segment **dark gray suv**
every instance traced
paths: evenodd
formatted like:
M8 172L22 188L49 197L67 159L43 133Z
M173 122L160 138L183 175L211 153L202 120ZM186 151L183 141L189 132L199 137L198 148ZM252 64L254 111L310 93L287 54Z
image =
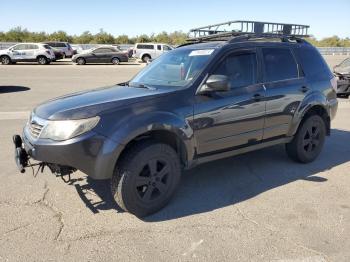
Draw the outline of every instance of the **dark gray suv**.
M276 34L258 33L243 35L239 33L227 37L226 33L215 32L204 38L199 38L163 55L154 61L128 82L114 86L77 93L54 99L40 105L33 110L22 136L14 136L17 164L22 172L27 165L30 158L37 160L40 167L48 166L52 172L66 176L78 169L94 179L111 179L111 192L120 207L140 217L150 214L162 208L170 199L179 183L182 169L189 168L202 163L243 153L279 144L285 144L287 153L295 161L305 163L315 160L321 152L326 136L330 135L331 121L336 114L337 102L334 77L318 51L310 44L291 33Z

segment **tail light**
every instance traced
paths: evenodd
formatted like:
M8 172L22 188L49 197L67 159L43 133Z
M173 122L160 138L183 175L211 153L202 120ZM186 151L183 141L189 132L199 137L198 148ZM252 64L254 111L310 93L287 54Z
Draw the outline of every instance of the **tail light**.
M50 50L46 50L46 53L50 55L51 55Z
M337 78L335 77L333 77L330 81L332 87L336 92L337 90Z

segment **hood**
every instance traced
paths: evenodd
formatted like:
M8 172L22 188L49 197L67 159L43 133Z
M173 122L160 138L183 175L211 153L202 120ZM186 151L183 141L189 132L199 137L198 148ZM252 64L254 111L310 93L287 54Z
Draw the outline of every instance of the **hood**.
M350 75L350 67L336 67L335 66L334 71L336 74L345 75Z
M81 92L56 98L39 105L34 109L34 113L39 117L44 119L55 120L80 119L87 118L102 114L105 111L110 110L114 110L120 107L134 103L144 101L166 93L171 92L172 89L156 89L152 90L145 88L137 88L125 86L120 86L116 85L116 86L100 88Z

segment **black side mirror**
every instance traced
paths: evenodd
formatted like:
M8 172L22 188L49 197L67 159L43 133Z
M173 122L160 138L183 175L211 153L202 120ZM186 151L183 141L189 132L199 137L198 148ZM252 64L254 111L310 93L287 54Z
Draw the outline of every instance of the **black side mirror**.
M198 93L203 94L201 93L216 92L225 92L230 90L229 80L227 76L223 75L212 75L210 76L209 76L205 83L200 89Z

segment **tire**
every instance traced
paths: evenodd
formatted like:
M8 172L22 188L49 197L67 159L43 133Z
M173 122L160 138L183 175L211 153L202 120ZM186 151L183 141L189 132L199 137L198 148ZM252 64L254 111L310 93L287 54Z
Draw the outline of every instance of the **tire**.
M326 131L326 125L323 119L318 115L311 115L302 122L295 136L291 142L286 145L286 152L290 158L297 162L304 163L308 163L313 161L317 158L321 151L323 147L325 141Z
M86 63L85 59L83 58L77 58L76 63L79 65L85 65Z
M111 64L118 65L120 64L120 59L116 57L111 59L113 60L111 62L113 63Z
M144 55L143 57L142 55L142 60L145 64L146 63L152 58L148 55Z
M111 181L111 191L114 198L117 203L122 209L131 213L139 217L143 217L151 214L159 210L167 204L176 190L180 180L181 174L181 167L179 157L172 147L168 145L150 141L146 141L135 145L124 154L118 163Z
M11 64L11 58L9 56L5 55L1 57L1 62L3 65L7 65Z
M38 64L40 65L44 65L48 64L48 59L44 56L39 56L37 59Z

